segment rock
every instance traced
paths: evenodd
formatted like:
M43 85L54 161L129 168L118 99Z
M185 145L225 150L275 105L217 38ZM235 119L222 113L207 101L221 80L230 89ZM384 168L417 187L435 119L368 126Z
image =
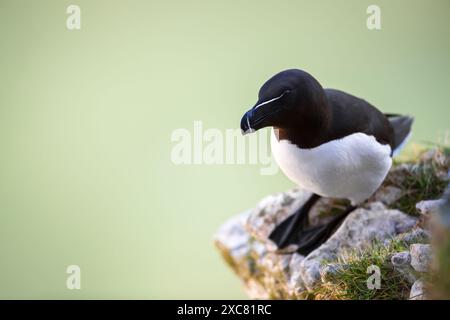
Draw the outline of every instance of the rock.
M286 248L279 250L275 244L268 238L273 229L288 217L296 212L309 198L312 194L297 189L293 189L286 192L271 195L263 198L251 212L245 224L245 227L251 236L257 240L266 244L268 251L283 253L294 253L297 249L297 245L291 245ZM325 223L332 219L334 215L324 214L332 208L340 208L344 209L345 205L342 204L337 200L321 198L309 212L309 221L312 226Z
M290 270L288 284L288 292L291 297L294 297L299 298L303 291L305 291L305 287L302 280L300 272L300 267L301 263L304 258L305 257L297 253L294 253L290 262L289 269Z
M273 251L273 245L266 238L276 225L299 208L309 195L296 190L267 197L255 208L227 221L218 231L215 236L215 243L227 263L243 281L245 290L250 297L256 299L297 299L305 297L305 293L312 290L316 284L332 279L333 275L340 270L345 269L345 265L323 265L324 261L334 260L350 250L368 248L375 240L387 242L399 234L410 230L415 224L417 219L407 215L397 210L389 210L380 202L371 203L367 208L360 208L352 212L330 238L321 246L306 257L294 252L283 254ZM319 215L317 207L314 215L319 222L326 218ZM333 205L329 202L322 202L322 206ZM414 235L420 234L417 230Z
M391 262L394 267L402 267L409 266L411 261L411 256L409 252L408 251L405 251L394 254L391 258Z
M430 233L422 228L416 227L410 231L401 234L394 238L397 240L401 240L408 245L415 243L424 242L429 242L431 237Z
M425 284L423 280L421 279L418 280L413 283L410 293L410 300L426 300L425 288Z
M214 239L216 246L218 246L220 251L227 254L226 261L230 263L234 264L234 262L246 257L247 256L251 246L250 237L246 231L243 226L249 215L249 212L246 212L238 216L229 220L223 224L216 234Z
M428 269L431 263L432 255L431 245L427 244L413 244L410 246L411 264L411 265L414 269L415 270L419 272L424 272L428 271Z
M298 268L303 256L296 254L283 255L268 251L265 245L251 236L244 226L250 215L250 210L229 220L218 230L214 238L215 245L219 250L223 258L241 279L244 284L244 289L248 296L254 299L282 299L294 296L305 290L301 279L299 279Z
M390 186L394 186L400 188L403 184L405 177L409 175L412 170L414 170L414 164L407 163L403 163L399 165L392 168L388 174L388 175L383 183L383 186L375 193L379 193L382 189L387 187Z
M388 186L381 188L371 197L371 201L377 202L381 202L386 205L388 205L392 204L398 200L402 195L403 193L401 189L393 186Z
M304 284L308 290L312 290L320 279L320 266L323 261L336 259L339 256L349 250L362 250L373 244L373 240L383 241L391 238L412 228L416 222L416 218L407 215L397 210L391 210L387 209L380 203L376 203L369 209L360 208L350 213L338 230L323 244L318 248L309 254L301 263L301 274Z
M254 267L255 262L251 257L253 252L258 252L258 255L263 256L265 249L264 245L253 240L245 229L244 224L250 213L249 211L229 220L218 230L215 236L214 241L222 256L227 263L239 277L243 280L246 293L253 299L260 299L269 298L266 289L258 280L258 274Z
M445 202L445 200L441 199L437 199L439 200L423 200L416 204L416 209L422 214L429 214L435 212L437 212L440 206L442 206Z
M292 257L291 255L282 255L272 252L268 252L264 255L260 257L262 258L257 262L255 266L259 267L260 273L259 278L260 282L266 290L267 297L277 299L283 299L287 297L288 288L287 286L289 275L289 264Z
M266 243L269 250L273 251L277 250L276 245L269 240L268 237L275 227L301 207L306 202L310 195L310 193L303 192L296 189L294 189L289 191L268 196L261 200L254 210L252 210L245 224L245 227L251 236L261 242ZM297 248L294 246L287 248L286 252L294 252Z
M411 260L411 256L409 252L410 251L402 251L404 252L399 252L392 255L390 260L392 265L393 265L397 272L399 272L409 283L413 284L417 279L414 271L410 264Z

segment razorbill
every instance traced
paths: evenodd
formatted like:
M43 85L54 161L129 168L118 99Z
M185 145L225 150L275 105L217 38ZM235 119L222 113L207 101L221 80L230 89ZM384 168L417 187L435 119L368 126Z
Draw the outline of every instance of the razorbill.
M272 153L283 173L301 188L313 194L300 209L276 227L269 237L280 249L292 244L298 245L298 252L305 255L315 249L327 239L345 216L371 196L383 182L392 164L392 156L398 152L410 135L413 117L392 114L384 114L366 101L341 91L333 89L324 89L314 77L302 70L293 69L280 72L265 82L259 91L257 103L242 117L240 126L244 134L256 131L265 127L272 127L271 144ZM320 197L342 198L351 200L351 205L342 213L326 224L318 226L310 226L308 220L308 212Z

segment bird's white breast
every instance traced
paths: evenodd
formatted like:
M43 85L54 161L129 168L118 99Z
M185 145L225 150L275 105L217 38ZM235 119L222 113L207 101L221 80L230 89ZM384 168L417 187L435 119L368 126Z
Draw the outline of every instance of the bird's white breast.
M372 136L361 133L355 133L341 139L333 140L311 149L302 149L286 140L278 140L274 132L272 132L271 145L273 155L284 174L301 188L325 197L342 198L350 199L353 204L361 203L373 194L384 180L392 164L390 146L381 144Z

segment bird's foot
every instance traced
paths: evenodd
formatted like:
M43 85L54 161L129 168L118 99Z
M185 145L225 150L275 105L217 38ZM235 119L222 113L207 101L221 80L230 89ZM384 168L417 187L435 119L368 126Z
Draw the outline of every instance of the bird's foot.
M285 220L273 230L269 237L277 246L280 251L290 245L295 245L297 248L297 252L305 256L323 244L332 235L334 231L350 212L356 208L352 206L348 206L343 212L336 216L330 221L324 224L316 226L309 226L307 222L307 213L304 212L304 208L300 209L302 212L300 218L296 214L292 215ZM294 222L296 222L295 228L292 228ZM305 209L309 212L310 207Z

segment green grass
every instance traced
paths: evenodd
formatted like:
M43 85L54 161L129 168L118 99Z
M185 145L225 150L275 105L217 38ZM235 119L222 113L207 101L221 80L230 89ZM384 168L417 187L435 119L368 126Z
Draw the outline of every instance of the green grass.
M436 147L436 157L422 161L404 162L410 165L408 170L403 170L399 173L394 170L386 179L385 185L391 185L395 187L400 188L403 192L401 196L392 206L392 208L398 209L408 214L416 216L419 215L416 205L420 201L440 198L449 182L446 174L450 168L450 163L449 159L450 151L449 147ZM436 160L437 156L444 160L441 162ZM394 165L399 165L399 162Z
M436 175L436 167L432 164L418 165L413 170L406 172L402 184L396 186L403 189L404 191L403 195L394 203L392 207L412 215L418 215L419 213L416 208L416 204L422 200L432 199L436 199L440 197L449 182L441 178Z
M402 241L393 239L390 244L386 246L375 242L371 247L366 250L349 252L343 255L337 262L346 266L343 270L336 273L333 277L331 282L321 284L313 290L309 298L320 299L359 300L368 300L377 299L381 300L404 299L408 298L411 285L403 275L393 268L390 262L390 258L393 253L409 250L408 245ZM381 289L371 290L367 288L367 280L370 275L366 272L370 265L375 265L380 268L381 280Z

